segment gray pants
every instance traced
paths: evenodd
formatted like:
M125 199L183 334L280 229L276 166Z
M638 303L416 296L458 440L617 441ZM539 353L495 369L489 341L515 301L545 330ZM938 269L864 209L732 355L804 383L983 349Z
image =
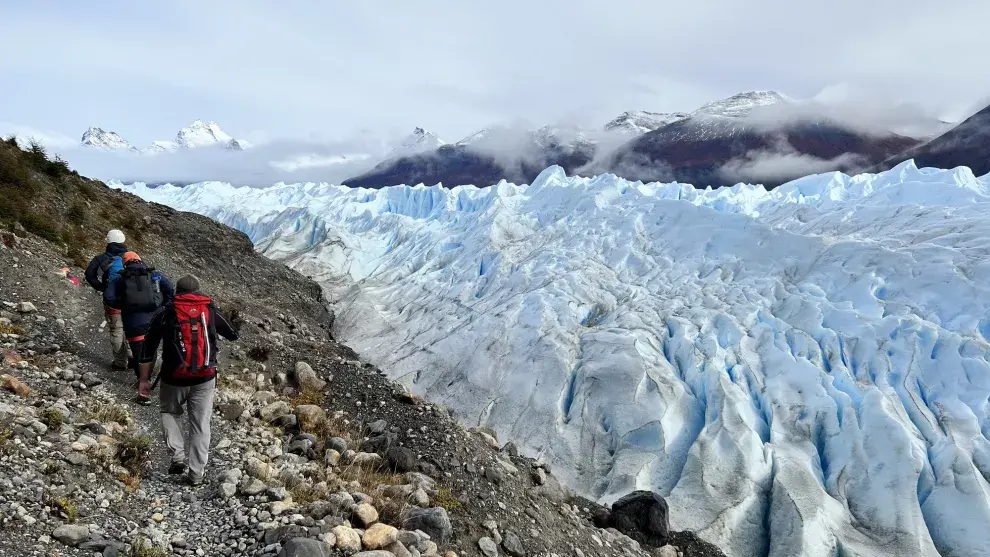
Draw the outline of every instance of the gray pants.
M106 315L107 324L107 328L109 332L113 359L113 364L119 368L124 368L128 365L129 345L125 340L125 336L122 317L120 313L112 315Z
M182 431L181 422L184 407L188 414L189 427L190 433L188 466L190 479L202 479L208 460L211 437L211 421L216 379L205 383L189 387L179 387L161 383L160 400L165 441L172 454L172 462L182 462L186 460L185 444Z

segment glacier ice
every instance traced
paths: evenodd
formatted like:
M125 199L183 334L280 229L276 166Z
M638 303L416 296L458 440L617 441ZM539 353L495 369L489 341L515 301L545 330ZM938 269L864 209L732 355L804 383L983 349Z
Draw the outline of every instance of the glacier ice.
M917 169L910 161L880 175L812 175L770 191L752 184L705 191L688 185L628 182L609 175L592 178L567 177L558 167L545 170L529 187L502 183L490 188L403 186L374 190L308 183L251 189L210 182L181 188L114 184L149 200L210 216L247 233L261 251L320 281L336 304L336 335L419 393L454 408L468 424L487 424L531 454L550 460L569 487L606 503L635 488L653 488L668 497L674 528L694 530L732 555L811 556L973 556L990 554L990 180L966 170Z

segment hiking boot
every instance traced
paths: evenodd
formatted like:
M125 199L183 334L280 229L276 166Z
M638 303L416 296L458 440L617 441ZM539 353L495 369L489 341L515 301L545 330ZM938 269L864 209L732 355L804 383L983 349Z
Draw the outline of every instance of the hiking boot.
M183 462L172 462L168 469L168 475L177 475L185 473L187 468L186 464Z
M111 364L110 369L113 371L124 371L130 369L130 367L126 364L119 364L115 362Z
M191 474L187 474L185 479L187 484L193 487L201 486L204 481L204 477L196 477Z

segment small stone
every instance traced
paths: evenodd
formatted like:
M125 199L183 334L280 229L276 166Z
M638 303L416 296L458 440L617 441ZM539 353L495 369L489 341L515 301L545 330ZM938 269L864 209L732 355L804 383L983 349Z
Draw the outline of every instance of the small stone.
M247 460L245 466L245 470L249 476L263 480L270 478L272 474L271 466L257 458L252 457Z
M535 485L541 486L545 484L547 478L546 473L542 467L540 468L536 468L531 471L531 477Z
M679 557L679 551L677 547L669 545L666 545L659 548L656 554L659 557Z
M344 551L359 551L362 545L362 541L357 531L347 526L340 525L333 528L332 532L336 538L337 542L336 547Z
M300 537L298 537L287 541L278 555L280 557L328 557L333 554L332 547L322 541Z
M498 557L498 548L495 542L491 538L487 537L483 537L478 540L478 544L479 548L483 554L487 557Z
M83 384L88 388L91 388L99 385L103 383L102 379L99 378L96 374L92 372L87 373L83 374L81 379Z
M267 423L271 423L275 420L284 416L291 414L292 410L291 406L285 401L280 400L271 403L261 410L260 416L263 421Z
M266 484L260 480L252 477L247 480L241 487L241 494L248 496L255 496L260 494L266 490Z
M220 487L220 492L225 498L229 498L235 496L237 489L237 485L230 483L222 483Z
M23 301L18 303L16 307L16 311L23 314L34 313L38 311L36 307L32 302Z
M335 466L339 464L341 457L341 453L334 449L327 449L325 452L325 460L327 465L331 466Z
M236 420L244 413L244 406L238 403L229 403L218 406L218 409L223 419L230 421Z
M378 520L378 512L373 506L367 503L357 504L352 512L353 517L357 519L362 526L369 526Z
M376 469L380 466L383 460L381 456L375 453L361 452L356 454L355 454L351 462L354 466Z
M429 496L422 488L418 488L413 491L408 498L408 501L412 504L421 507L425 507L429 505Z
M164 519L164 515L161 513L155 513L151 516L151 520L152 520L157 523L161 523Z
M365 530L363 537L363 544L366 549L382 549L396 542L398 535L398 530L391 526L377 522Z

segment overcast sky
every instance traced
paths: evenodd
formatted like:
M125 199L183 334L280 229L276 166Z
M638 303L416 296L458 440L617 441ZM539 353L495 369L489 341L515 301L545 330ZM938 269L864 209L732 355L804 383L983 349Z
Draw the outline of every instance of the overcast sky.
M988 0L832 0L824 3L787 0L632 0L368 1L172 0L161 2L110 0L87 2L0 0L0 31L5 53L0 60L0 133L35 131L74 142L90 124L114 130L138 146L173 137L177 129L198 118L217 120L235 138L342 139L364 130L397 135L420 125L453 142L490 123L570 121L599 126L622 110L690 110L709 100L744 90L773 89L798 98L812 97L824 90L917 104L939 116L956 119L990 95L990 78L985 57L990 50L990 35L979 26L990 20Z

